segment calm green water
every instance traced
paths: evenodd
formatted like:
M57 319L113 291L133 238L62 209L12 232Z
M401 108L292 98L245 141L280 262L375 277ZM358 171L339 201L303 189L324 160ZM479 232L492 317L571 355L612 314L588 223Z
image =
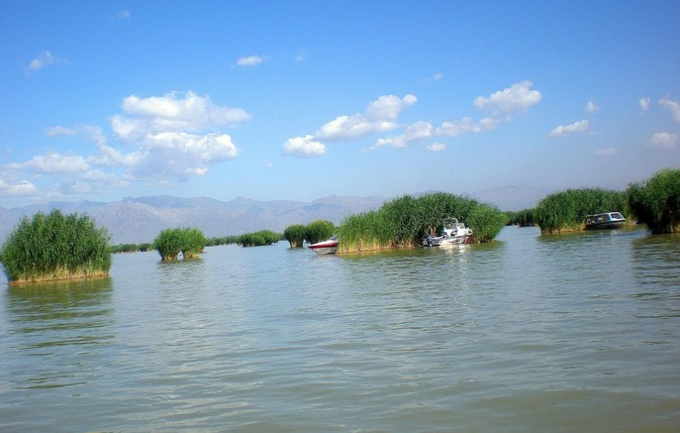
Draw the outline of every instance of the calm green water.
M108 281L11 288L0 285L0 432L488 432L677 432L680 425L680 237L650 236L640 230L541 237L536 229L507 227L493 245L464 246L453 251L419 250L347 257L319 256L308 250L290 250L284 242L276 246L245 249L233 246L211 248L197 261L163 264L156 253L116 255Z

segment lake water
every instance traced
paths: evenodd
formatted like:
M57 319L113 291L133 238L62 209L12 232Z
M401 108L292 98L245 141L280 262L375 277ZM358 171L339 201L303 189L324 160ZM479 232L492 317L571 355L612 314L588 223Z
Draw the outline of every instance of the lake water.
M162 264L156 252L115 255L109 280L17 287L0 286L0 432L585 432L680 432L680 236L648 236L644 229L543 236L534 228L506 227L494 244L463 246L454 250L425 249L350 256L316 256L311 250L290 250L286 241L270 247L244 248L229 246L209 248L200 260Z

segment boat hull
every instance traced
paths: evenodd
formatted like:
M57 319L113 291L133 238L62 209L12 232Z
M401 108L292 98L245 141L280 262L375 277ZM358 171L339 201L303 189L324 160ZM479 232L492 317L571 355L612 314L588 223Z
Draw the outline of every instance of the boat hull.
M625 221L608 221L606 222L596 223L585 226L587 230L608 230L621 228L624 225Z
M326 255L335 254L337 250L338 242L337 240L329 240L320 242L310 245L308 248L312 250L316 253L320 255Z

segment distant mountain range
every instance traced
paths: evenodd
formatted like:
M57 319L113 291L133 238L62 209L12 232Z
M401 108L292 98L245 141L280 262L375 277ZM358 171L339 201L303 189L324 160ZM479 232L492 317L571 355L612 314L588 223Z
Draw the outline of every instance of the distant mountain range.
M9 209L0 207L0 245L23 216L31 216L39 211L48 212L56 208L67 214L74 213L87 214L93 217L98 225L106 227L111 235L113 244L141 243L152 242L161 230L174 227L199 227L207 237L218 237L241 234L266 229L281 232L291 224L306 224L314 220L323 219L339 224L345 216L379 208L390 198L372 197L330 196L309 202L293 201L259 201L246 198L238 198L225 202L206 197L184 198L169 196L129 197L110 203L89 201L69 202L55 202ZM544 193L538 190L521 187L509 187L478 192L473 198L486 203L494 204L502 210L518 210L534 206Z
M10 209L0 208L0 245L23 216L31 216L39 211L47 212L57 208L66 214L75 213L85 213L93 217L98 225L106 227L111 235L113 244L139 243L152 242L162 229L174 227L199 227L207 237L217 237L240 234L265 229L281 232L291 224L306 224L317 219L329 220L338 225L346 215L380 208L386 199L378 197L344 197L332 196L310 202L288 201L258 201L245 198L239 198L226 202L204 197L192 198L183 198L168 196L128 197L120 201L107 203L86 201L72 202L56 202Z

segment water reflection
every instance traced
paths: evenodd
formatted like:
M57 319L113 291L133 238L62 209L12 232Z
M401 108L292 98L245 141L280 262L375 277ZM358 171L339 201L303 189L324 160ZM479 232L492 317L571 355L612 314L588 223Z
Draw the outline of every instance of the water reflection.
M19 367L23 373L19 375L26 388L51 388L84 383L84 379L68 365L63 366L49 361L52 356L77 362L93 351L112 342L114 336L110 328L113 321L113 308L111 304L112 290L112 282L109 278L81 281L37 283L28 285L10 286L4 294L6 339L5 350L9 350L23 356L3 366L6 374L10 375L13 367ZM26 369L29 364L34 367Z
M680 293L678 289L680 285L680 235L654 235L633 240L632 245L632 262L633 274L638 285L636 291L630 296L638 300L648 302L640 313L640 317L649 317L665 319L676 317L680 317Z

